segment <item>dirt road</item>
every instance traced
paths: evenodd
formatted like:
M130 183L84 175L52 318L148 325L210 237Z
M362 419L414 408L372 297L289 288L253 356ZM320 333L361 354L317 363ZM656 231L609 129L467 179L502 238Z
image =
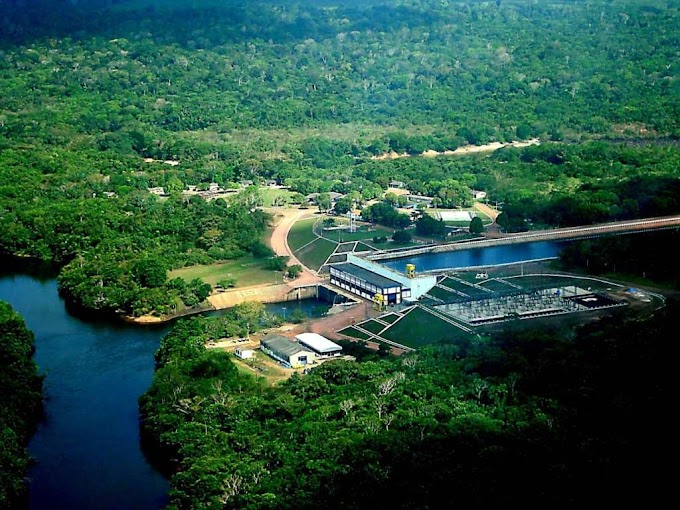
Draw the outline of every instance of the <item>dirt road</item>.
M475 202L474 205L475 208L484 214L488 216L495 222L497 217L501 213L495 209L483 203L479 202Z
M290 230L295 222L304 218L312 217L317 209L275 209L268 211L276 216L281 216L280 220L272 233L270 241L271 247L277 255L290 257L290 264L298 264L302 266L303 270L302 275L287 284L293 287L321 282L323 280L317 274L305 266L299 261L290 248L287 241L288 234Z
M524 141L516 141L503 143L499 142L494 142L480 146L470 145L459 147L454 150L447 150L440 152L433 150L427 150L419 154L411 154L405 153L399 154L393 151L383 154L371 157L371 159L376 160L394 159L410 157L430 157L474 154L495 151L504 147L510 146L520 148L540 144L540 140L536 138Z

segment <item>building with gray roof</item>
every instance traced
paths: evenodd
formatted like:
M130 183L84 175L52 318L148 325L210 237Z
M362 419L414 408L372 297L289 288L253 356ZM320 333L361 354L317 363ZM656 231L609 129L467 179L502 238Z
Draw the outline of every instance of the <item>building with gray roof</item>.
M315 362L315 353L310 349L295 341L279 335L267 335L262 340L260 346L261 350L288 368L295 368L311 364Z

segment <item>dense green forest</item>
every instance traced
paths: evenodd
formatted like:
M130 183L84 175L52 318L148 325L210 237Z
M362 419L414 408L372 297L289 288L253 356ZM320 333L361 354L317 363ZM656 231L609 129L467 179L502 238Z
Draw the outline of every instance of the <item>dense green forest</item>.
M617 316L575 330L510 328L492 336L436 346L400 358L328 362L302 378L295 376L278 387L264 387L251 375L238 371L227 353L205 350L204 343L216 326L204 318L181 322L162 342L154 384L140 402L144 428L172 464L170 508L297 508L448 508L459 505L485 508L492 504L550 504L575 506L590 503L658 504L669 492L669 476L659 459L668 446L670 427L665 404L671 396L671 353L677 302L649 317Z
M42 415L42 376L38 375L37 367L32 358L34 350L34 335L27 329L22 317L11 308L7 303L0 301L0 435L2 447L0 451L0 508L16 508L26 495L25 477L29 464L29 457L26 448L29 439Z
M88 309L128 314L167 313L200 302L210 290L200 282L167 281L166 270L199 263L233 259L244 254L271 255L260 242L269 218L251 210L260 201L252 188L227 203L180 196L187 185L234 185L242 180L275 179L301 193L336 191L349 194L343 207L379 197L391 178L405 180L414 192L434 195L443 208L467 205L471 188L486 190L507 208L501 222L509 230L677 212L678 60L679 11L674 1L453 2L447 1L200 2L81 2L34 0L0 2L0 253L49 260L62 267L59 290L70 300ZM465 161L451 158L372 161L369 157L391 150L410 153L531 137L554 144ZM162 185L171 197L159 200L146 189Z
M187 185L236 187L242 181L275 180L302 194L336 191L348 195L335 209L379 198L392 179L404 181L412 192L435 197L438 208L468 206L472 189L485 191L504 211L497 221L508 231L680 213L680 3L676 0L307 0L129 0L0 0L0 254L46 261L59 266L59 290L71 303L100 312L124 314L168 313L199 304L212 290L205 282L168 278L168 269L273 253L263 242L271 215L259 209L258 188L249 186L229 200L182 196ZM510 330L487 337L426 348L416 355L393 358L351 347L359 362L332 362L272 389L238 370L225 353L205 350L206 341L279 324L255 305L236 308L220 318L198 318L178 323L159 348L154 385L140 401L144 433L172 469L170 508L449 508L455 505L629 503L654 507L668 492L670 374L676 302L651 317L618 316L575 330ZM0 430L4 447L0 460L0 507L21 496L27 461L24 445L40 412L41 381L31 360L32 338L15 311L0 303ZM592 272L630 272L679 285L670 250L677 233L574 243L562 262ZM469 157L417 158L422 151L539 138L541 145ZM389 199L364 209L371 220L402 228L412 220L396 214ZM417 229L440 236L442 227L426 220ZM415 156L392 160L372 159L390 151ZM148 192L164 186L164 198Z

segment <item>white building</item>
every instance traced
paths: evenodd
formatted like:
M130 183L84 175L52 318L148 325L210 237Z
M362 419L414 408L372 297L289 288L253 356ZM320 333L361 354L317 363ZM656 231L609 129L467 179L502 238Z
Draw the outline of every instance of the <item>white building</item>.
M315 363L315 353L308 348L304 347L296 341L292 341L287 338L277 335L267 335L261 341L261 350L288 368L295 368Z
M254 351L250 349L237 348L234 353L237 358L242 359L249 359L253 358L254 354Z
M341 355L342 347L335 343L316 333L303 333L295 336L295 339L302 345L310 349L315 353L317 358L327 358Z

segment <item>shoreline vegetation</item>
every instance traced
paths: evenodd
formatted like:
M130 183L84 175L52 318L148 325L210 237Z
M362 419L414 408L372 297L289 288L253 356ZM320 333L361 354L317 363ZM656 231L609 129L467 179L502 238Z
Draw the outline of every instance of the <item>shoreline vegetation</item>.
M406 244L411 232L437 242L464 225L449 225L424 213L429 205L440 210L469 209L481 194L500 211L494 223L508 233L680 214L680 71L677 48L680 8L676 0L550 1L509 0L454 2L434 0L166 1L0 1L0 253L55 265L60 296L76 312L154 324L205 304L216 286L230 288L253 275L226 268L245 258L280 276L295 259L273 247L287 244L287 236L265 243L273 218L263 207L310 206L339 215L355 212ZM357 362L330 362L271 388L256 376L238 371L228 354L205 346L210 339L242 336L280 324L280 319L252 303L228 309L218 317L193 316L176 322L157 352L154 382L139 402L142 429L172 466L169 508L274 510L351 509L532 505L635 504L652 507L674 487L657 452L668 450L674 367L669 338L674 338L679 305L672 299L652 317L629 311L571 329L565 322L544 330L519 320L492 334L463 339L444 331L443 342L397 358L349 343ZM592 274L622 274L680 289L680 269L673 246L680 246L678 230L573 242L560 256L565 269ZM0 393L20 415L24 401L37 402L37 379L16 389L14 376L1 380L13 390ZM333 243L299 232L300 256L318 263ZM10 426L4 454L20 472L25 466L24 437ZM14 313L0 309L20 333L8 333L28 369L29 336ZM319 276L298 267L306 282Z
M345 195L339 205L323 204L339 212L382 200L391 181L399 181L413 194L432 198L442 208L469 207L473 189L505 205L500 218L506 231L573 225L677 212L675 168L680 157L678 146L634 147L603 141L607 138L678 138L676 69L659 64L674 59L668 37L677 31L675 12L621 1L622 11L608 16L568 2L524 6L521 2L481 3L462 8L430 4L347 4L334 9L302 3L295 15L274 5L271 11L243 3L225 9L195 1L176 17L178 6L149 7L156 18L170 22L150 24L146 16L130 17L133 11L63 4L51 27L30 22L31 5L19 10L15 1L0 5L10 29L0 29L5 58L0 64L0 191L3 195L0 223L0 252L51 261L60 266L59 290L66 299L92 311L133 316L164 315L200 304L210 292L199 278L186 280L168 276L175 270L253 255L263 260L272 255L260 240L270 218L258 211L264 201L257 187L270 181L287 187L287 196L270 198L302 204L313 193ZM372 220L398 230L411 225L410 219L391 212L392 203L371 204ZM232 196L207 201L198 196L182 196L188 189L241 189ZM79 38L53 37L84 16L93 22L79 28ZM478 153L479 159L426 157ZM387 30L369 30L373 22ZM529 48L540 47L538 60Z
M642 501L664 492L661 469L652 460L663 440L656 432L669 428L665 418L654 413L658 400L670 391L669 343L677 302L646 317L620 315L584 325L572 332L558 328L509 328L478 341L458 339L396 358L358 355L358 362L334 361L269 388L256 377L237 369L228 353L204 347L218 325L205 318L180 323L161 343L153 386L139 401L144 433L169 463L173 489L170 504L180 508L213 508L227 497L232 508L371 508L422 503L425 497L454 506L456 502L487 504L510 500L549 503L620 499L616 492L622 480L644 489L627 492L624 497ZM635 467L642 458L650 468L643 477ZM237 312L218 327L236 327ZM542 490L527 492L525 482L529 479ZM633 382L628 375L633 368L642 376ZM658 368L663 366L663 384L659 383Z
M26 503L28 494L26 477L30 463L27 445L43 416L43 376L38 374L38 368L33 358L35 349L33 333L27 328L23 318L7 303L0 301L0 435L2 447L0 454L0 508L18 508Z

